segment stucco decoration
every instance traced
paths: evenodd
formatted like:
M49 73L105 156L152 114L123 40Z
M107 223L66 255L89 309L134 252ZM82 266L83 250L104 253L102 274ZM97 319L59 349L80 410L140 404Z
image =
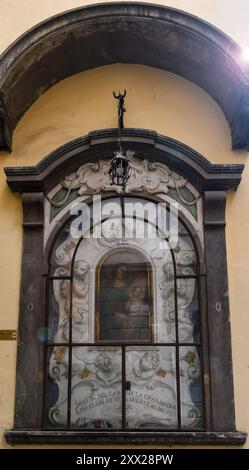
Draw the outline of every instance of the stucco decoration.
M129 195L133 193L142 193L150 195L157 195L164 194L179 202L197 219L197 204L200 199L200 195L188 181L187 179L180 175L164 164L135 158L134 152L127 151L126 154L131 166L131 175L124 191L124 194ZM108 171L112 160L101 160L94 163L87 163L83 165L75 172L68 176L66 176L56 188L47 195L51 206L51 219L63 208L73 200L80 196L111 192L118 194L122 194L123 192L122 188L111 183Z
M54 338L55 342L69 342L69 325L71 298L72 294L72 341L77 342L83 340L87 333L87 322L89 299L89 265L83 260L78 260L74 266L74 280L71 295L69 282L65 279L59 280L54 280L53 286L54 296L59 306L60 314L60 319L59 326ZM54 274L56 277L65 276L69 276L70 272L68 268L57 268Z
M59 345L54 347L49 364L49 375L58 387L58 398L51 407L48 414L50 423L55 426L67 426L67 396L69 371L68 362L68 349L70 310L72 317L72 339L74 343L94 343L96 322L96 294L98 287L96 283L96 274L100 261L116 251L127 258L127 252L140 253L151 267L152 275L153 309L151 316L153 322L154 342L172 343L172 346L157 346L128 347L126 351L127 361L127 379L131 384L131 389L126 393L128 427L177 427L176 371L174 343L176 339L175 299L177 294L178 304L179 339L183 342L194 343L194 326L192 315L196 279L183 278L175 294L174 271L172 256L168 246L162 245L161 237L139 239L131 232L129 238L120 238L118 224L104 226L107 222L102 222L103 236L99 238L90 237L82 240L75 254L77 242L72 236L69 229L67 238L55 247L52 261L54 268L53 294L56 302L58 319L53 338ZM71 425L80 428L121 428L122 421L121 388L121 348L117 346L96 346L72 346ZM200 407L191 399L190 385L200 376L199 356L192 346L186 347L181 356L180 364L182 387L181 391L182 422L184 426L196 426L201 418ZM175 249L176 265L179 273L195 275L195 254L190 241L184 231ZM69 274L74 259L72 287L66 278ZM128 222L127 231L131 230Z
M194 324L190 317L191 310L190 306L193 301L194 293L196 286L196 279L194 278L186 278L178 279L177 284L177 299L178 321L178 334L180 342L194 342L193 332ZM175 309L174 292L175 288L173 267L170 260L164 264L162 268L163 273L159 284L160 294L162 301L163 318L167 326L167 332L170 338L173 340L175 339ZM178 252L176 255L177 269L186 275L194 276L194 271L191 266L194 258L194 252L188 252L188 259L185 254L186 244L184 241L180 240L178 247Z
M76 347L72 349L71 422L73 427L84 429L120 429L122 425L122 387L121 348L117 346L87 347ZM154 427L164 428L177 426L176 374L175 355L174 348L166 347L145 346L138 348L128 347L126 352L127 374L127 379L131 384L130 390L126 392L126 422L128 428L139 428ZM187 427L195 426L200 418L200 412L193 400L190 393L190 386L200 375L200 366L198 353L193 346L182 348L180 359L180 367L182 391L181 396L182 426ZM49 369L50 377L58 384L59 394L57 402L49 411L49 420L55 426L65 426L67 421L68 361L68 348L60 346L54 349L50 362Z
M127 151L125 156L130 160L132 168L131 176L125 189L126 195L133 191L138 192L144 191L153 194L164 193L168 193L169 188L184 187L188 181L175 173L166 166L159 163L151 162L144 160L142 162L134 158L134 152ZM102 161L95 163L89 163L79 168L76 174L65 178L62 182L62 186L69 191L73 188L78 190L79 195L86 193L90 194L99 193L103 191L114 191L118 193L122 193L122 187L110 184L110 179L108 173L110 166L110 161Z

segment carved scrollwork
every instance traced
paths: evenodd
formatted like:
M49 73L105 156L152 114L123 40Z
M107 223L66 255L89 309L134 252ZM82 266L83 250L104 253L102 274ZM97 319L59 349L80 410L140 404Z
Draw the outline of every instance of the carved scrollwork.
M187 205L194 205L200 196L190 201L186 201L180 193L180 189L186 187L188 181L180 175L174 172L167 166L163 164L146 160L135 159L133 151L127 151L126 155L130 162L131 170L131 175L129 180L125 189L125 193L129 194L133 192L144 192L148 194L167 194L171 188L177 190L178 196L183 203ZM65 189L67 192L59 202L49 198L51 204L56 207L62 207L66 205L70 197L71 192L76 190L79 196L86 194L96 194L104 192L114 192L121 194L123 190L120 186L111 185L108 172L110 166L111 160L99 160L98 162L92 163L87 163L79 168L76 172L64 178L61 182L61 188Z
M55 336L55 341L60 342L69 341L70 321L70 311L71 295L72 295L72 337L73 341L78 341L87 340L88 334L88 317L89 303L88 299L89 295L89 264L83 260L77 260L74 265L72 287L72 294L70 292L70 284L68 279L57 279L53 281L54 295L59 307L59 322L58 329ZM55 276L69 276L70 272L69 268L60 267L55 270Z
M154 306L155 343L172 342L172 347L160 348L140 349L136 351L128 350L127 363L131 390L127 391L127 418L131 426L142 427L152 423L174 426L177 424L175 383L176 375L175 354L174 350L176 318L175 309L175 290L177 286L178 326L179 339L183 342L193 342L192 305L195 287L195 252L190 240L182 228L180 233L179 242L174 251L175 265L172 260L172 251L160 249L161 238L151 239L145 237L142 241L131 234L131 238L118 238L118 233L114 232L111 238L108 229L102 238L86 238L80 243L74 256L77 241L73 240L70 230L66 231L68 238L59 241L59 245L54 251L53 263L56 267L54 273L57 279L53 280L54 297L58 305L59 319L55 341L65 343L65 347L55 347L50 359L49 372L59 391L58 401L49 410L49 420L55 425L67 425L67 378L69 374L67 352L67 344L69 337L69 321L72 321L72 338L75 343L91 343L94 339L93 315L94 307L93 301L94 297L95 269L102 258L112 251L123 252L122 257L127 256L127 247L144 252L149 262L153 263L152 287ZM96 427L119 427L121 420L121 352L118 348L114 349L101 346L78 346L72 348L71 372L72 386L72 424L81 428ZM200 373L198 361L191 345L181 361L181 402L184 425L193 426L200 418L200 412L191 395L191 387L198 378ZM179 274L188 274L190 278L182 278L180 282L175 281L175 268ZM70 312L70 298L72 303ZM123 243L125 247L119 248Z
M175 324L176 318L175 313L176 309L175 300L174 267L174 266L172 261L169 256L162 268L162 274L159 285L162 302L162 317L166 324L167 333L173 342L175 338ZM194 325L190 318L190 305L193 299L195 288L195 278L182 278L177 280L177 306L178 328L179 339L185 342L192 341ZM195 255L186 242L179 243L175 251L175 261L178 274L192 276L194 275L193 264Z
M193 400L191 394L191 386L199 379L201 374L199 358L196 347L184 347L184 350L181 356L180 367L181 381L182 405L182 424L185 426L189 426L191 427L197 425L199 420L201 417L201 412L197 405L193 403Z

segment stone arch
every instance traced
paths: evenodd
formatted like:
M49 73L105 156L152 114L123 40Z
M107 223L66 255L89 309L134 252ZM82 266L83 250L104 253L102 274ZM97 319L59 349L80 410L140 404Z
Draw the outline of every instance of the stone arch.
M31 29L14 42L0 57L0 150L11 150L12 132L22 115L41 94L59 81L76 73L93 68L109 64L122 63L141 64L166 70L182 76L199 86L212 96L222 109L231 128L233 148L248 148L249 144L248 122L249 118L248 83L248 72L240 62L241 50L233 41L213 26L194 16L168 7L134 2L111 2L73 9L50 18Z

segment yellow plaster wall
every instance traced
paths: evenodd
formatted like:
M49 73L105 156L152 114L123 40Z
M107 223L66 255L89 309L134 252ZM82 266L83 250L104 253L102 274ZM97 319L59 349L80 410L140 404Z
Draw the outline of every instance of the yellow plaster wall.
M148 67L118 64L100 68L79 74L60 82L40 97L20 121L14 133L13 154L0 153L0 211L1 217L0 246L0 329L17 328L22 236L22 217L20 197L11 193L7 188L3 171L4 166L31 165L36 163L49 152L68 141L95 129L116 127L116 104L112 96L112 90L127 88L125 126L152 129L181 141L192 147L214 163L242 163L246 164L242 182L237 192L229 195L227 210L227 239L234 371L237 426L238 430L249 431L248 391L249 387L249 347L248 343L249 317L247 311L249 283L249 251L247 242L249 231L249 177L248 153L231 151L229 128L220 109L212 99L198 87L175 75ZM55 13L85 3L69 0L53 0L41 2L26 0L0 0L0 10L3 27L1 25L0 48L4 47L18 35L37 22ZM202 0L198 1L179 0L160 3L184 9L211 21L246 46L248 34L244 18L249 6L247 1ZM0 342L0 447L8 447L3 438L3 430L12 426L14 402L16 342ZM236 17L241 24L236 23Z

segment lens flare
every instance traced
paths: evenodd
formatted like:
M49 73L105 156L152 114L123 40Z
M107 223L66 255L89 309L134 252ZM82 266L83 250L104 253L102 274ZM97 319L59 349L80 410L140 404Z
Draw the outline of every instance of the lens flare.
M243 61L248 62L249 62L249 49L244 49L242 52L241 58L242 56Z

